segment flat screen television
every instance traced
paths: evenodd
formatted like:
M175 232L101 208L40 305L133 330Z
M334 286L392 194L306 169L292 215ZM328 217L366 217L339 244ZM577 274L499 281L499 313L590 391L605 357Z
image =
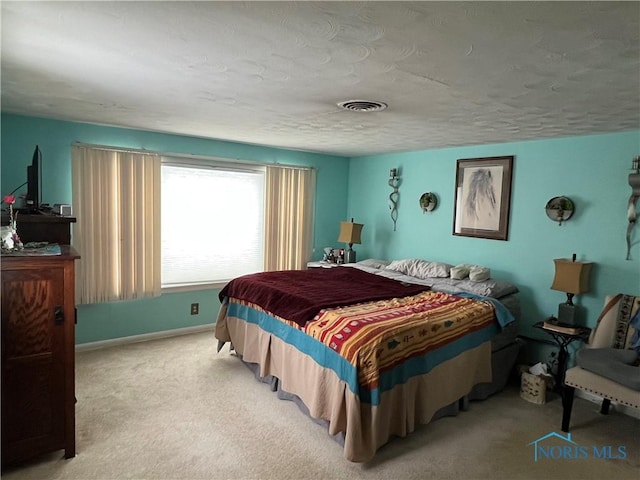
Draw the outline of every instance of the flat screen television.
M41 204L40 199L40 188L41 180L40 176L41 162L41 152L37 144L34 152L31 165L27 166L27 192L25 198L25 207L28 212L37 212L39 209Z

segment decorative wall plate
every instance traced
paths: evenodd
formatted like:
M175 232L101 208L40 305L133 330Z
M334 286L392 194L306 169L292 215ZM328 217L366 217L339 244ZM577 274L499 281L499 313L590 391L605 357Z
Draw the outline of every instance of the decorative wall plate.
M575 210L575 206L572 200L567 197L561 196L554 197L547 202L545 209L548 218L561 224L572 216Z
M430 192L427 192L422 194L419 200L419 203L424 213L426 212L430 212L436 208L438 203L437 198L435 194Z

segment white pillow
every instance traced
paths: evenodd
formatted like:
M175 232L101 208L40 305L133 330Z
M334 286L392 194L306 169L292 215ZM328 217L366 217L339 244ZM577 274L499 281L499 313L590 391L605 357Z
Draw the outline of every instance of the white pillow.
M420 279L433 278L443 278L449 276L451 265L439 262L434 262L418 259L404 259L391 262L385 269L395 271Z
M460 264L450 269L450 275L452 279L457 279L461 280L469 276L470 271L473 265L467 264Z
M480 266L472 266L469 273L469 280L476 282L480 282L488 280L490 277L490 269L486 267Z
M371 259L367 259L360 261L358 261L357 264L360 265L367 267L378 269L383 269L391 263L392 262L384 260L369 258Z

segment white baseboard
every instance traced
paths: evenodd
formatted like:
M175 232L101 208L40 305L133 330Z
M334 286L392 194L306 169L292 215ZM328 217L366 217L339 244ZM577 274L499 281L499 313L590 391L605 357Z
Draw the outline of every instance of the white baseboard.
M629 407L612 402L610 407L618 411L629 416L640 419L640 409ZM602 404L602 398L588 392L582 390L576 389L575 394L577 397L582 398L594 403L598 404Z
M75 346L75 352L81 352L99 349L154 340L189 334L199 333L207 331L213 331L216 324L209 324L175 329L151 333L136 335L101 341L79 344Z

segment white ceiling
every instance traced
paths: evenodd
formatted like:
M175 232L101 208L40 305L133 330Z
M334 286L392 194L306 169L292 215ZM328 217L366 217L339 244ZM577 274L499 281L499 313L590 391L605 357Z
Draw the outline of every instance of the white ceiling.
M1 100L4 112L118 126L348 156L622 131L640 129L640 2L16 2L2 1ZM352 99L382 101L390 105L385 111L365 113L342 110L335 103Z

